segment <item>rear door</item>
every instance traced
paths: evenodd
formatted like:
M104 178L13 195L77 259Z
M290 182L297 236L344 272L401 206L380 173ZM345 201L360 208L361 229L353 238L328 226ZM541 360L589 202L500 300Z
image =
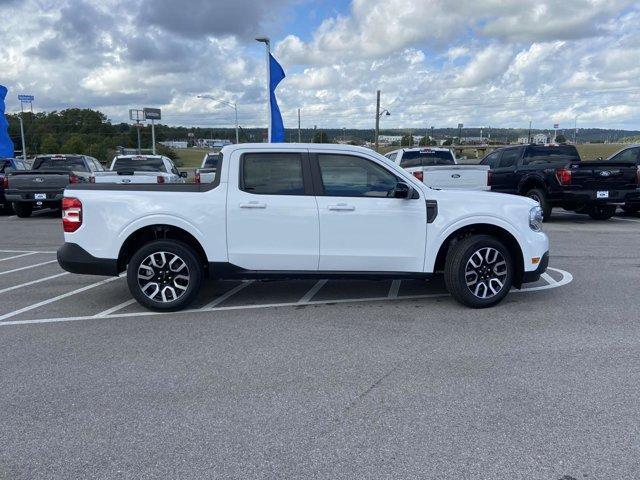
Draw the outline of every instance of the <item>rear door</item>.
M522 152L522 147L510 147L502 150L500 158L496 166L492 170L492 190L500 192L518 194L517 181L515 172L519 162Z
M227 199L227 223L228 255L230 263L249 270L272 271L317 271L319 258L319 230L318 209L312 186L307 151L244 153L239 156L238 163L232 162L239 167L230 169Z
M399 179L395 173L370 158L353 154L339 154L328 152L311 155L320 221L320 255L319 270L324 271L423 272L426 237L426 201L417 191L413 199L399 199L392 196Z

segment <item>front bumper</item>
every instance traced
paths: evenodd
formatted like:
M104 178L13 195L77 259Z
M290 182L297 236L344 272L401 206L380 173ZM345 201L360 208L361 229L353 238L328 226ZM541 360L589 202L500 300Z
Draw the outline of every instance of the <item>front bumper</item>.
M58 262L63 269L72 273L111 276L117 276L119 273L117 259L105 259L95 257L75 243L65 242L57 251L57 258Z
M549 252L545 252L541 259L537 269L532 271L524 272L523 276L522 283L530 283L538 281L543 273L545 273L548 267L549 261Z

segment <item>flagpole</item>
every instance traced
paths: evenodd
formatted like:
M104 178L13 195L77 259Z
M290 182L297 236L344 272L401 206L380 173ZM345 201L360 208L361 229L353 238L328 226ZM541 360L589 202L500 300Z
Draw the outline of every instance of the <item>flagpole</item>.
M258 41L265 44L266 58L266 73L267 81L266 83L267 101L268 127L267 142L271 144L272 138L272 132L271 134L272 127L271 122L272 122L271 99L271 91L270 86L271 82L270 55L270 39L267 37L260 37L255 39Z

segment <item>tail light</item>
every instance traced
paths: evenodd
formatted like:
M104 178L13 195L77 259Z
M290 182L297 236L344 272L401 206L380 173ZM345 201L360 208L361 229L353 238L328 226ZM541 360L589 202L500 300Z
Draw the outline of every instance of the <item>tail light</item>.
M73 174L69 174L69 183L71 184L75 184L79 183L79 177L76 175L72 173Z
M560 168L556 169L556 178L561 185L570 185L571 183L571 179L572 175L571 172L572 171L567 168Z
M492 186L493 180L493 172L490 170L488 170L487 177L487 186Z
M82 203L78 198L65 197L62 200L62 220L64 232L69 233L75 232L82 224Z
M165 182L165 178L162 176L158 175L157 178L157 183L160 184L166 183Z
M640 164L637 168L636 178L636 182L639 186L640 184ZM5 188L8 188L8 180L6 176L5 179Z
M4 190L9 188L9 178L6 176L4 176L2 181Z
M418 179L418 180L423 181L424 175L423 176L423 171L419 170L417 171L412 172L413 176Z
M195 175L195 183L197 184L201 183L201 179L200 172L196 172Z

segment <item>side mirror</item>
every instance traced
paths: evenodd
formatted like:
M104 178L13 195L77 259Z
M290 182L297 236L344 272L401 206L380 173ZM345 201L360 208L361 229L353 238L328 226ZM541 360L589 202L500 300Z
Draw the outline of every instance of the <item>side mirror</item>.
M188 176L188 172L184 171L180 171L182 172L179 172L180 177L183 178L187 178Z
M398 182L394 190L394 198L411 199L414 194L414 188L403 182Z
M595 160L599 161L603 161L603 157L601 156L600 156Z

